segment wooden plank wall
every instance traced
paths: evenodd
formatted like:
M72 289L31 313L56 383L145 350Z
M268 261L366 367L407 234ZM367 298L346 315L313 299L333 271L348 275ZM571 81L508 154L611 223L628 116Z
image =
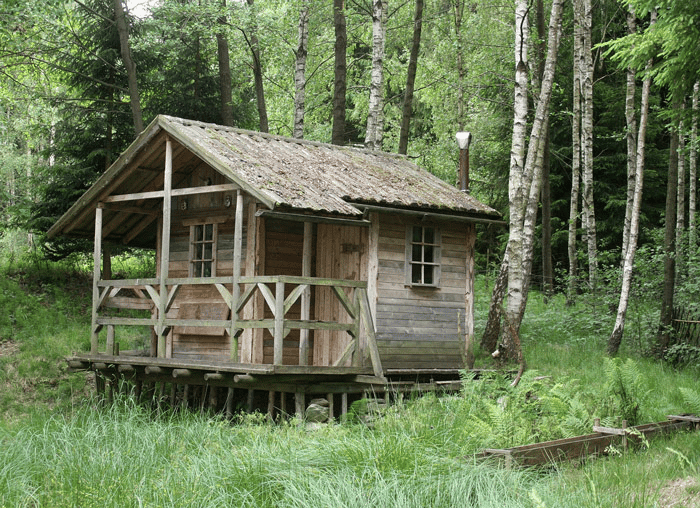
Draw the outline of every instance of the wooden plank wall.
M297 222L272 219L265 219L266 232L265 243L265 269L267 275L284 275L301 276L304 227L302 222ZM299 342L300 334L299 330L293 330L284 338L283 355L283 365L299 365ZM269 330L263 330L263 353L264 363L273 363L273 337ZM301 319L301 298L291 308L285 316L291 319ZM291 285L285 285L285 299L295 287ZM272 319L273 315L270 309L266 307L264 319ZM313 341L313 331L309 339ZM273 285L271 288L274 295L275 289Z
M368 228L341 225L317 224L316 277L351 280L367 280ZM316 330L314 336L313 365L330 366L341 356L351 339L346 332ZM316 291L315 312L318 320L345 323L351 323L350 318L331 288L317 287ZM345 289L352 302L353 292Z
M405 255L406 225L420 223L404 217L380 214L377 292L377 342L384 368L462 368L464 364L462 352L463 340L459 335L458 320L464 320L466 263L465 258L467 228L463 225L445 222L434 225L440 228L442 241L441 278L440 288L420 288L405 286Z
M170 251L169 278L189 277L189 226L184 222L193 219L203 219L207 217L226 217L225 222L218 223L216 276L232 276L235 215L235 195L228 194L233 198L230 207L225 206L226 192L191 196L187 200L187 207L184 211L180 205L173 213ZM230 358L230 336L222 329L212 329L175 327L168 339L167 356L195 359L218 358ZM181 288L167 317L177 318L228 319L231 313L221 310L222 298L218 291L212 286L189 285ZM221 176L212 171L192 176L193 182L185 181L186 185L196 184L202 185L201 179L207 180L213 184L224 183ZM245 257L247 225L245 220L243 227L243 242L242 271L245 274ZM251 200L247 195L244 203L247 208ZM232 285L227 286L230 292Z

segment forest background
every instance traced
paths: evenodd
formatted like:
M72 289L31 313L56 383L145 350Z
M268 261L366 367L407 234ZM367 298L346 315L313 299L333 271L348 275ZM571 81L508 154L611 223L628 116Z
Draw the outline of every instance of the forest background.
M646 288L664 295L657 338L665 348L673 301L688 304L695 299L696 130L698 57L693 50L700 40L695 3L662 2L655 13L649 1L599 0L508 2L450 0L313 2L308 0L208 1L164 0L132 12L122 0L43 1L4 0L0 15L0 230L4 250L27 243L42 256L58 259L91 248L69 240L47 242L42 234L115 159L157 113L284 135L403 153L444 180L455 183L458 158L454 134L465 129L471 131L471 194L501 211L514 230L514 173L528 170L514 162L514 132L520 123L527 142L545 139L536 162L537 186L528 258L514 265L526 280L518 282L525 306L530 282L548 294L563 290L571 302L585 292L621 293L635 191L639 190L637 242L647 270L664 272L664 281ZM487 273L507 266L508 228L486 227L479 232L477 267ZM544 123L537 117L545 86L545 55L556 51ZM641 172L634 172L641 140ZM482 346L492 351L494 344L485 337ZM612 333L608 350L618 351ZM510 272L508 299L514 302Z

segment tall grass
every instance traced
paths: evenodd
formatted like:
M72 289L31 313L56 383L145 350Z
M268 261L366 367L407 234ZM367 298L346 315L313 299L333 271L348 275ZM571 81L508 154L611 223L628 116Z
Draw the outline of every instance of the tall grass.
M661 420L669 413L700 411L697 369L677 370L642 355L651 340L653 304L637 300L631 313L625 347L618 359L607 359L603 350L614 317L604 297L583 298L574 306L566 306L563 298L532 294L521 335L529 367L517 388L510 387L511 375L504 371L476 378L466 375L462 392L451 396L430 394L396 403L369 427L359 424L330 425L310 430L296 420L272 426L259 415L243 416L233 423L195 414L155 413L124 398L107 408L87 397L90 387L85 373L67 374L63 358L72 351L89 348L90 269L79 260L57 265L22 261L14 256L11 263L0 266L0 305L10 311L0 318L0 458L0 507L126 506L387 507L544 507L653 506L667 480L697 474L700 466L700 438L694 433L652 442L649 449L584 463L536 471L510 471L475 459L473 454L485 447L502 448L589 432L595 416L614 426L632 415L639 423ZM152 264L125 258L115 263L116 271L148 274ZM478 282L477 332L483 328L489 288ZM488 352L481 352L480 366L491 367Z

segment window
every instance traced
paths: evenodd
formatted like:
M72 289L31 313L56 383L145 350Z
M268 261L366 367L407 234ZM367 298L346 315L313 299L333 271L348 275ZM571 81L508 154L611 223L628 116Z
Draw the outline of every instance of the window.
M216 256L217 248L216 244L218 224L212 223L190 225L190 277L211 277L216 275Z
M439 231L436 227L422 226L414 226L407 227L406 256L406 276L407 284L414 286L423 286L438 287L440 280L440 236Z

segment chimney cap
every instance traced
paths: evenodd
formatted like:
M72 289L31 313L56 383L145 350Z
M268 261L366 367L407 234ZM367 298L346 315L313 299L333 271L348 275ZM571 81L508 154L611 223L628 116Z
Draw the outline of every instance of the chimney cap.
M463 150L468 149L471 142L472 136L471 132L462 131L456 133L456 137L459 148Z

